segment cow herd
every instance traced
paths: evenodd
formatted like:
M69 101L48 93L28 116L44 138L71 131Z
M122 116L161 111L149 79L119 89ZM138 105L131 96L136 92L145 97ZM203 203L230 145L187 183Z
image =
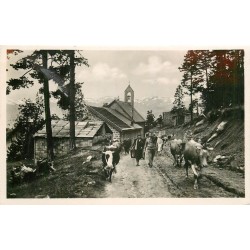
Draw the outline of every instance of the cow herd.
M173 135L162 137L165 148L169 150L173 158L173 166L178 167L184 166L186 173L186 177L188 177L188 170L190 167L194 175L194 189L198 189L199 180L201 176L202 168L207 166L208 156L209 158L209 152L213 149L204 144L197 142L190 138L185 140L178 139ZM102 162L103 170L108 181L112 182L112 174L116 172L116 167L120 160L120 153L123 149L124 154L129 154L133 144L131 139L126 139L121 144L118 140L114 140L111 144L104 147L102 154ZM11 171L11 183L18 183L24 180L28 180L33 179L40 174L43 173L54 171L53 162L42 161L37 163L37 168L35 169L23 165L19 167L14 167ZM161 155L164 157L166 150Z
M176 136L170 136L169 139L169 143L170 151L174 159L174 161L173 165L181 167L182 166L182 162L184 161L184 165L186 172L186 179L188 176L188 170L190 167L194 175L194 189L198 189L198 183L201 176L202 169L203 167L207 167L207 163L209 155L211 154L208 153L214 149L209 147L206 144L206 143L202 145L201 143L197 142L191 138L182 140L174 138Z
M191 138L182 140L177 138L173 135L163 137L165 147L169 147L169 149L173 157L174 162L173 163L174 166L179 167L184 166L186 173L186 179L188 176L188 170L190 167L194 175L194 189L198 189L199 180L201 176L202 168L207 166L208 157L210 156L209 152L214 148L210 148L205 144L202 145L200 142L197 142ZM116 165L119 163L121 150L123 149L125 154L129 154L132 144L132 139L127 139L120 144L117 140L110 146L105 147L102 154L102 158L103 168L107 178L111 183L112 173L116 171Z
M188 176L188 172L189 166L193 172L194 176L194 189L198 189L198 183L201 176L202 169L203 167L207 167L207 163L209 155L211 155L208 153L214 149L209 147L205 144L201 145L203 144L197 142L191 138L183 140L174 138L174 136L171 136L169 141L170 151L174 159L174 161L173 165L178 166L182 166L182 162L184 161L184 166L186 170L186 179Z

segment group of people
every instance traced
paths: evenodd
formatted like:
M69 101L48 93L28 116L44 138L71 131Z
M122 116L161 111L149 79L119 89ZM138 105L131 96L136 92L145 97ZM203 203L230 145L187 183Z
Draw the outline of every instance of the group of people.
M165 143L165 138L164 138L160 136L156 136L155 133L149 132L145 134L145 138L142 138L141 134L137 135L137 138L133 140L127 148L125 142L121 145L119 141L117 140L111 140L109 143L109 147L113 147L117 149L115 151L119 154L121 150L121 146L123 146L125 151L125 153L129 153L129 149L133 152L133 156L130 157L137 159L136 160L136 166L139 166L140 160L145 158L146 152L147 154L148 163L149 167L153 167L153 161L156 154L160 155L162 151L164 143Z
M157 136L153 133L150 132L145 135L147 139L143 139L140 134L137 137L134 141L132 145L132 150L134 150L134 156L136 160L136 166L139 166L139 162L141 159L145 159L145 153L147 152L148 159L148 163L149 167L152 167L153 165L153 161L157 150L158 154L160 154L163 148L164 141L163 140L160 136L156 137Z

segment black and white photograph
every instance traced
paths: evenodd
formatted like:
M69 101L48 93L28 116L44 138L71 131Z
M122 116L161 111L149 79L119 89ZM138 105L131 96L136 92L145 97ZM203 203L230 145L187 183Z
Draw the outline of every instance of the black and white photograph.
M249 208L250 200L249 141L250 105L249 101L250 61L249 10L247 1L163 1L130 1L101 0L60 2L43 0L37 4L30 0L19 1L5 0L1 2L0 71L0 224L1 245L3 249L44 249L48 248L71 249L165 249L245 249L249 243L247 229L250 223Z
M72 49L68 50L36 49L6 49L6 199L27 198L33 199L82 198L245 198L244 113L244 49L150 50L114 50Z

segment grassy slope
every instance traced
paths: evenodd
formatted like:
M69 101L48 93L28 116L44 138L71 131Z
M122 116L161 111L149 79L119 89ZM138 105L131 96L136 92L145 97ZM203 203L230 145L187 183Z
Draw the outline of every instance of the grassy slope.
M8 184L8 189L7 191L8 197L13 197L12 193L17 198L31 198L48 196L51 198L92 198L99 197L100 193L104 190L105 180L102 170L100 157L101 157L100 151L85 150L81 152L80 148L78 151L56 159L55 164L56 171L47 175L42 176L28 183L23 183L19 185L12 185ZM83 164L89 154L95 157L93 161ZM14 164L8 164L9 169Z
M193 132L193 136L195 140L208 138L217 127L222 121L228 121L227 125L224 131L215 138L209 143L209 146L214 148L211 154L211 158L214 159L215 156L219 155L230 156L234 156L234 160L232 162L232 166L239 167L244 167L244 122L241 118L229 117L224 118L220 117L217 120L211 123L207 121L202 125L198 126L194 125L196 124L191 125L181 126L177 128L166 129L167 134L174 133L176 137L182 139L184 134L187 130L191 130Z

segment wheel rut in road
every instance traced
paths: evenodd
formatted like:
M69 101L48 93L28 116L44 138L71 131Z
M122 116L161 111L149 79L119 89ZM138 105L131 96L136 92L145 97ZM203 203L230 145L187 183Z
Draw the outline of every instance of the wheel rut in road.
M112 175L112 183L107 183L104 196L107 198L171 198L172 196L169 190L169 181L161 176L155 167L149 168L145 160L140 160L140 166L136 166L135 159L131 159L129 155L122 155L119 163L116 168L117 168L117 173Z

